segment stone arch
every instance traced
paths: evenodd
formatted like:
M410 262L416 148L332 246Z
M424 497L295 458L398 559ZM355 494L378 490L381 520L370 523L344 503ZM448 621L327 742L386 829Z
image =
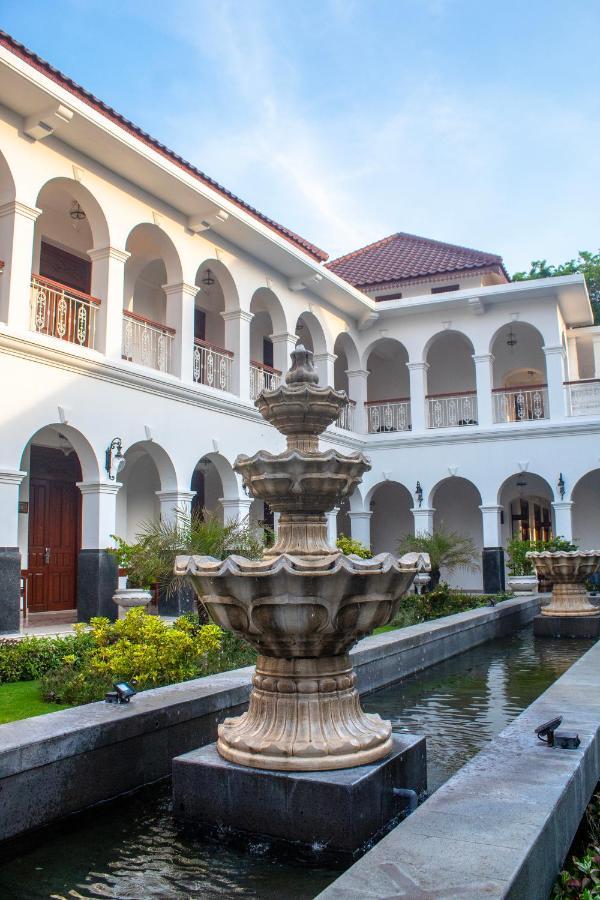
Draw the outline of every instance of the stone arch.
M497 329L490 342L489 351L493 356L493 385L495 389L545 384L547 377L543 335L535 325L519 320L505 324Z
M240 483L228 459L218 452L210 452L203 455L198 461L194 467L190 481L190 488L195 494L192 504L192 511L200 511L204 508L216 511L222 518L223 512L220 504L221 500L229 501L241 499L240 488Z
M475 366L473 358L474 348L472 341L465 333L452 329L446 329L436 333L426 343L423 354L424 361L428 363L429 367L427 375L427 394L457 393L469 390L475 390Z
M135 541L144 524L159 520L161 513L160 493L164 491L177 491L177 479L173 462L165 449L153 441L145 440L132 443L125 451L125 465L117 477L122 485L117 495L116 518L118 535L131 542Z
M43 211L36 223L36 229L41 234L44 229L45 206L49 206L55 212L64 216L66 227L63 232L73 238L71 225L78 220L69 220L73 202L77 202L85 214L85 220L88 224L92 239L86 248L82 247L83 252L92 249L102 248L110 245L110 232L108 222L102 206L94 194L85 186L79 182L65 177L57 177L48 180L43 184L38 193L36 204ZM69 243L62 241L58 237L59 243ZM62 208L64 201L67 205Z
M295 332L299 339L299 343L311 350L317 355L328 353L328 342L325 328L315 313L309 310L301 313L296 321Z
M389 552L396 553L400 539L406 534L413 532L414 523L411 511L413 504L413 498L409 489L403 484L397 481L386 480L371 487L365 498L365 508L372 512L370 525L371 531L371 545L374 553Z
M0 151L0 205L16 200L16 186L14 177L8 161L4 155Z
M196 273L195 282L201 288L203 284L202 279L206 277L207 269L215 280L215 285L203 285L209 289L209 294L214 291L220 290L222 297L222 308L224 312L229 312L237 310L241 308L240 295L236 282L229 268L221 261L213 257L210 257L203 260L199 266Z
M175 491L178 487L178 481L175 467L169 453L159 444L152 440L136 441L125 450L125 456L130 455L138 455L145 453L151 458L156 468L160 481L160 489L166 491Z
M497 495L497 503L502 507L503 515L502 536L504 545L514 536L526 539L547 539L553 531L553 516L552 503L555 499L553 490L549 482L541 475L527 471L523 471L507 476L499 487Z
M394 338L380 337L371 342L366 349L363 357L364 361L364 367L369 373L367 384L368 401L410 399L410 385L408 367L408 353L403 343Z
M93 446L83 433L71 425L58 423L49 423L38 428L25 444L21 458L21 469L26 471L26 455L29 448L41 434L48 439L46 446L55 446L59 449L66 446L60 435L65 437L67 442L76 454L80 463L83 481L88 481L92 482L102 480L101 472L102 468L97 454Z
M338 390L344 390L349 395L349 386L346 371L358 371L360 367L360 358L357 347L353 338L347 331L338 333L334 345L334 353L336 357L334 364L334 387Z
M263 388L270 388L276 386L281 374L280 370L272 371L275 367L275 356L272 338L273 334L284 334L287 330L287 324L284 310L279 300L274 292L267 288L261 287L256 290L252 296L250 304L250 311L252 318L250 324L250 360L251 364L250 379L250 388L251 398L254 399Z
M250 312L256 315L261 312L266 312L270 318L272 327L272 333L277 334L288 332L288 324L286 314L282 303L277 295L272 289L265 287L260 287L255 290L250 301Z
M164 284L177 284L183 282L183 271L181 259L178 251L172 239L164 230L154 223L142 222L136 225L130 230L125 243L125 248L131 255L126 264L126 278L128 267L138 274L151 263L157 260L162 260L164 266L165 280Z
M572 513L572 522L573 538L580 548L585 550L600 549L600 467L587 472L581 476L572 489L571 498L573 502Z
M459 476L450 476L439 480L430 493L430 506L434 509L433 520L433 529L434 533L441 528L471 538L475 546L477 553L475 564L478 564L483 546L483 527L481 511L482 500L479 488L469 479ZM442 570L442 579L447 580L453 586L479 591L482 587L482 574L480 569L474 572L458 570L451 574Z

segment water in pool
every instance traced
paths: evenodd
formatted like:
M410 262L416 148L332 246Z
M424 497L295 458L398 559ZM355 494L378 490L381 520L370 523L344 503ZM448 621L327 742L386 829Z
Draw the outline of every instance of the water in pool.
M18 853L0 864L0 897L4 900L111 898L121 900L187 900L191 898L312 898L340 873L331 869L272 857L267 842L255 841L248 852L237 851L215 841L197 838L177 828L171 817L169 784L162 784L81 815L21 843ZM488 643L373 694L363 700L365 708L391 719L395 730L427 734L429 791L435 790L550 685L592 644L584 641L534 639L529 628L511 637Z

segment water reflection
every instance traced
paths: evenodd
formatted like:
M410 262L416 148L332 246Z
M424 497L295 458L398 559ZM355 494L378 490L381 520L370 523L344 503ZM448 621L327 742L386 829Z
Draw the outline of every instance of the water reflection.
M248 852L236 851L221 843L192 837L175 826L171 817L170 786L162 784L74 818L69 824L46 830L41 838L28 838L20 855L0 866L0 898L10 900L97 898L180 900L214 898L312 898L337 876L336 871L273 858L267 843L256 840ZM365 708L392 719L395 729L427 734L429 790L437 788L544 690L588 648L592 642L535 640L527 629L512 637L486 644L364 699Z

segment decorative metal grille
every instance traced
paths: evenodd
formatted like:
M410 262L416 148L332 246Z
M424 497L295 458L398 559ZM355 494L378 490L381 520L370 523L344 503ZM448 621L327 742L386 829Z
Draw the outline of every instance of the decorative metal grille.
M460 427L470 425L477 425L477 398L475 392L467 392L454 395L435 395L427 397L428 415L428 427L432 429L451 427Z
M234 356L231 352L215 346L203 341L196 339L194 343L193 356L193 375L194 381L224 391L231 391L232 368Z
M55 337L81 346L94 347L96 314L99 304L94 298L37 275L32 275L31 282L30 317L30 326L33 331Z
M547 389L545 385L535 385L526 388L522 387L494 390L494 418L496 423L509 422L517 422L539 420L548 418L548 404Z
M137 316L133 317L126 310L123 315L122 350L123 358L164 372L170 372L174 335L171 330Z
M249 369L250 387L250 399L255 400L263 389L270 390L275 389L281 382L281 371L260 364L252 362Z
M407 431L411 430L410 400L384 400L376 402L371 402L366 403L368 432L370 433Z

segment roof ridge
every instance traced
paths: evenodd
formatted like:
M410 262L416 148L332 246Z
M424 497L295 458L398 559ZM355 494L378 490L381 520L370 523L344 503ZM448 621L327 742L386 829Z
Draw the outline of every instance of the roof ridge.
M433 244L437 246L450 248L458 250L465 250L480 255L492 257L498 260L502 260L502 255L484 251L463 245L459 245L437 239L429 238L423 236L405 232L398 232L395 236L407 237L424 243Z
M86 89L6 32L0 29L0 44L78 97L136 137L213 189L266 225L276 231L292 243L297 245L320 262L326 261L328 257L327 253L301 236L262 213L183 158Z
M325 263L325 267L329 268L335 264L354 257L365 251L373 249L379 246L382 246L391 241L403 233L397 232L388 236L358 249L342 256L329 261Z

